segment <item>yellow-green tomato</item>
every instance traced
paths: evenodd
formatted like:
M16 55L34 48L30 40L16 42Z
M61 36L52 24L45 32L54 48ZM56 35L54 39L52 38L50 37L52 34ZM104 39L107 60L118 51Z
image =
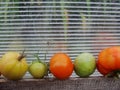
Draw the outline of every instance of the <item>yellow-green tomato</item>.
M43 78L46 74L47 72L47 65L44 63L39 62L36 62L32 63L29 67L29 72L34 78L39 79Z
M26 58L22 55L24 54L20 54L17 52L8 52L4 54L1 59L2 60L0 66L1 71L2 75L8 79L13 80L18 80L22 78L25 74L28 69L28 65L26 61Z
M96 64L95 57L90 53L83 53L79 55L78 55L74 62L74 66L75 72L78 76L83 77L87 77L92 74L95 70L96 68Z
M0 59L0 68L1 66L1 57ZM0 69L0 76L1 74L1 67Z

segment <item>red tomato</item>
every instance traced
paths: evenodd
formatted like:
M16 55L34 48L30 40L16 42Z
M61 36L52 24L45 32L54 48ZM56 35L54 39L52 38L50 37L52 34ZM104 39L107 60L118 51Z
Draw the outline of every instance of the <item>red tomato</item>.
M110 73L115 71L120 70L120 46L112 46L114 47L110 47L103 50L99 53L97 64L97 68L100 73L104 75L106 75Z
M57 78L61 80L63 80L69 78L70 74L71 75L73 71L73 64L70 58L67 54L63 53L57 53L53 55L50 61L50 70L53 75Z

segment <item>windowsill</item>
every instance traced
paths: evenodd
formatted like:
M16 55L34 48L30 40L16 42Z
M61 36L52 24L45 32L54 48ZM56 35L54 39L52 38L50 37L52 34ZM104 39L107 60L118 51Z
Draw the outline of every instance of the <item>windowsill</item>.
M96 77L82 78L72 77L68 78L70 79L64 80L58 80L54 78L37 79L31 79L33 78L29 79L31 78L23 79L18 81L14 81L6 80L2 78L0 80L0 90L119 90L120 86L120 79L108 78L106 78L98 76Z

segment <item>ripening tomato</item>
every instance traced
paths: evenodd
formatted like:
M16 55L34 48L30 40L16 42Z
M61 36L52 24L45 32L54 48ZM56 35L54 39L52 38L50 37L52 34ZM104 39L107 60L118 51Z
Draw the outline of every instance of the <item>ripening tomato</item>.
M112 46L114 47L110 47L103 50L99 53L97 64L97 68L100 73L104 75L107 75L111 73L114 73L115 76L115 73L120 72L120 46Z
M0 68L1 66L1 57L0 59ZM1 67L0 69L0 77L1 75Z
M70 58L67 54L60 52L62 53L57 53L53 55L50 61L50 70L53 75L57 78L61 80L63 80L69 78L69 77L72 73L73 71L73 67L74 67L72 62Z
M94 56L90 53L85 52L80 54L79 54L74 61L74 69L76 74L81 77L89 77L93 72L94 74L94 72L96 68L96 61Z
M24 50L22 54L21 54L17 52L7 52L2 56L1 60L0 69L1 67L1 72L3 76L10 80L20 80L26 73L28 69L28 65L24 54Z

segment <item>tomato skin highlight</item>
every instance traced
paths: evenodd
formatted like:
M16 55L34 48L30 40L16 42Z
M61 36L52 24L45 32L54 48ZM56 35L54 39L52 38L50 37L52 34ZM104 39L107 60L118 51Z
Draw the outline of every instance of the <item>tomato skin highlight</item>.
M103 50L99 53L97 64L97 68L100 73L104 75L106 75L114 71L119 70L120 70L120 46L112 46L114 47L110 47Z
M50 61L50 70L53 75L57 78L61 80L63 80L69 78L69 77L72 73L74 68L73 64L70 58L67 54L60 52L61 53L57 53L53 55Z

